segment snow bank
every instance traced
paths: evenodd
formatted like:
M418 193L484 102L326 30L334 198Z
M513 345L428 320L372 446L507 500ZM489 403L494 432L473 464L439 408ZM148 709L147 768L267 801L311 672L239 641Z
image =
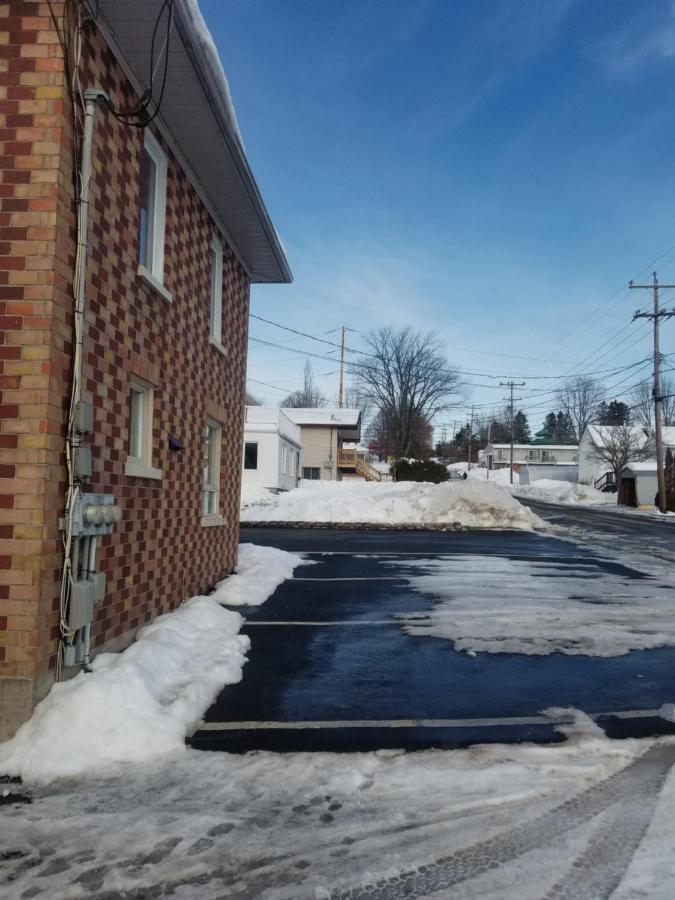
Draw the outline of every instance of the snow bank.
M169 752L185 750L185 736L192 732L223 686L240 682L250 643L248 637L238 634L244 619L236 612L222 608L221 602L261 604L302 559L279 550L243 545L237 574L219 584L216 595L194 597L173 612L159 617L139 631L135 642L122 653L102 653L93 660L91 673L81 673L71 680L56 684L12 740L0 745L0 774L19 775L26 779L44 782L106 769L117 764L141 762Z
M142 761L184 747L185 735L195 728L201 716L223 686L240 681L250 640L238 634L243 620L239 614L224 609L210 597L195 597L172 613L160 617L139 631L136 642L121 654L103 653L94 659L91 674L81 673L71 680L56 684L12 740L0 746L0 772L40 781L79 774L115 763Z
M601 492L587 485L571 482L548 479L538 479L527 485L513 486L516 493L521 496L536 498L550 502L583 505L616 505L616 494Z
M457 651L545 655L553 653L605 657L624 655L633 650L643 650L675 645L675 626L672 581L636 577L631 570L608 571L591 560L568 561L515 559L492 557L486 569L484 556L464 555L445 558L407 561L402 573L412 587L437 601L431 611L400 616L406 633L450 640ZM401 566L395 563L386 563L400 574Z
M301 556L270 547L264 547L251 544L241 544L239 550L238 564L234 574L218 584L212 597L219 603L231 606L249 605L254 606L262 604L284 580L292 577L295 567L306 562Z
M544 526L543 522L499 486L473 481L456 481L437 485L416 482L380 483L359 481L306 482L299 488L244 507L241 515L242 523L267 521L404 526L442 525L470 528L507 528L529 530Z

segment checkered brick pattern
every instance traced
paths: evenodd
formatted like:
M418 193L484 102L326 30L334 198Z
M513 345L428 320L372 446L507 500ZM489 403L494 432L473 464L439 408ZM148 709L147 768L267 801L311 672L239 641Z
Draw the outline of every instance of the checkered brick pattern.
M168 156L164 285L174 297L170 303L138 277L139 173L144 131L123 125L102 109L95 118L91 192L84 365L84 397L95 405L95 433L89 440L93 457L92 491L113 492L124 513L113 534L99 541L98 565L107 575L107 597L97 608L91 637L95 650L125 643L139 626L178 604L185 597L205 591L232 570L236 560L249 298L249 279L166 144L155 131ZM64 502L65 474L63 450L72 343L72 299L70 295L74 249L70 118L57 45L25 29L29 11L43 13L39 27L52 38L45 3L13 2L9 11L0 1L0 12L17 21L16 60L36 61L25 51L47 46L49 95L30 117L34 128L37 116L52 116L51 140L41 149L5 146L0 241L17 241L10 263L0 255L0 296L5 314L0 352L3 368L0 446L0 577L0 604L0 623L9 639L0 652L0 687L7 676L32 681L31 703L46 689L55 665L60 564L58 525ZM152 465L164 473L161 482L124 475L128 441L130 376L134 373L155 385ZM82 84L103 87L118 108L130 108L137 99L114 57L94 27L88 27L83 48ZM220 513L227 524L209 527L201 525L203 436L207 415L222 422ZM209 343L211 244L216 235L224 245L222 340L226 356ZM41 191L29 192L15 213L17 188L35 183ZM179 437L183 451L169 451L168 435ZM31 153L32 167L20 170L18 160ZM18 448L27 455L20 471L16 459ZM22 507L36 506L18 515L14 504L21 498ZM19 84L25 71L21 64L12 78ZM49 204L34 206L44 191ZM26 170L30 179L12 180Z

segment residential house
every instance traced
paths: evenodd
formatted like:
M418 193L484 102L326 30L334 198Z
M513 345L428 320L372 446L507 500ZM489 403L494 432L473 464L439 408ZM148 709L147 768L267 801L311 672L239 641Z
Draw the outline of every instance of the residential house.
M577 445L540 444L513 444L513 463L520 468L528 466L531 470L530 477L532 481L538 478L566 478L572 472L576 481ZM479 465L492 469L508 468L511 460L511 443L490 443L478 453Z
M612 468L608 461L598 452L598 448L605 446L617 429L626 427L624 426L610 426L590 425L583 431L578 450L578 482L603 489L611 489L616 490ZM649 446L650 439L645 429L637 425L631 427L639 444L645 448Z
M301 478L309 480L339 480L345 475L354 474L356 470L356 451L350 448L342 448L345 443L359 442L361 434L361 410L332 407L320 407L318 408L288 408L283 411L301 429Z
M97 0L91 3L10 1L0 4L3 70L0 220L1 384L0 429L0 709L1 737L11 734L53 682L58 668L67 675L100 651L125 647L139 627L193 594L205 592L234 568L237 551L250 282L289 282L290 274L283 250L252 175L237 128L222 68L194 0ZM151 73L155 100L143 111Z
M242 480L243 489L264 488L275 491L289 490L297 487L300 476L301 430L299 426L292 422L284 409L256 406L247 406L245 417Z

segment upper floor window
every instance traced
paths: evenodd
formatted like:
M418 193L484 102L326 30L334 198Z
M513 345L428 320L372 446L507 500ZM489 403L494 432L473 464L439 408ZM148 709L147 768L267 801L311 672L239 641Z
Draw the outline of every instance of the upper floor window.
M150 132L146 131L141 163L140 182L139 254L139 263L161 284L163 283L166 204L167 159L160 145Z
M210 338L220 346L222 334L222 292L223 270L223 248L221 242L214 238L211 248L211 282L210 305Z

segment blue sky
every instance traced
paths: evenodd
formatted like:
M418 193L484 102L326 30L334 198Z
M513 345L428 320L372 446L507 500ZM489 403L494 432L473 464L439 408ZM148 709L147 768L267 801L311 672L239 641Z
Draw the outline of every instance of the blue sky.
M545 376L610 369L642 359L651 349L648 325L627 327L634 310L650 299L625 290L629 278L649 276L659 255L659 277L675 282L675 5L663 0L229 0L199 0L227 73L249 158L267 204L286 247L295 278L292 286L254 286L252 312L318 336L344 324L360 333L385 324L437 330L446 343L448 360L465 371L526 379L523 404L538 428L549 401ZM322 353L322 346L253 320L251 335L298 349L293 353L252 343L249 364L250 389L270 403L300 384L305 350ZM504 392L487 376L466 375L474 385L467 403L498 403ZM649 372L638 370L610 378L617 394ZM675 351L675 319L663 326L663 352ZM320 378L326 394L336 396L337 375ZM316 374L335 372L335 363L312 360ZM443 417L448 421L465 416L465 405ZM363 346L358 332L348 345Z

